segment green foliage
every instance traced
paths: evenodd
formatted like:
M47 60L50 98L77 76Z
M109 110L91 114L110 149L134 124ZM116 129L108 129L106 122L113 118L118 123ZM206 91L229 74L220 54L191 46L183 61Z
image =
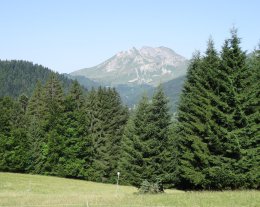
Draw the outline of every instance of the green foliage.
M158 87L151 100L143 96L136 109L133 110L130 116L128 110L122 103L119 95L115 89L99 87L86 93L77 81L67 83L71 86L68 91L61 83L60 76L41 67L24 61L0 61L0 89L0 94L9 94L17 99L6 97L0 98L0 171L23 172L43 174L105 182L115 183L117 172L121 172L120 183L140 187L140 193L155 193L163 191L163 186L185 189L210 189L214 190L233 189L260 189L260 102L260 48L256 49L249 57L240 47L240 41L235 30L232 30L230 39L226 40L220 54L215 50L213 41L209 40L207 49L204 55L196 53L191 61L178 108L178 112L172 123L167 99L162 86ZM28 70L34 71L37 75L29 75ZM37 82L40 73L43 83ZM22 84L18 74L26 83ZM5 86L1 85L4 82L8 83ZM31 84L27 83L30 79Z
M163 191L161 183L157 182L153 183L151 183L146 180L144 180L141 184L140 188L139 189L139 193L142 194L152 194L163 193Z
M2 171L21 172L25 172L28 156L28 144L26 132L25 121L22 107L19 104L8 97L0 99L0 131L0 170Z
M48 78L53 71L40 65L34 64L30 62L26 61L20 61L14 60L8 61L0 60L0 97L7 96L15 97L19 97L23 93L31 97L32 92L33 92L36 85L39 80L44 84L45 84ZM59 80L61 81L65 91L69 91L68 90L72 83L72 81L63 75L59 75L58 73L55 73Z
M119 168L122 176L121 177L122 183L126 184L130 184L139 187L143 178L144 169L145 167L144 153L145 148L144 141L148 139L148 133L147 129L149 110L149 105L147 97L143 96L137 107L136 111L132 115L129 120L124 131L123 137L121 145L121 156L119 164Z
M151 103L149 103L146 96L143 97L133 115L130 119L124 133L122 143L122 154L119 166L122 173L122 183L134 185L139 187L143 179L146 179L153 183L159 178L164 182L165 181L166 157L168 149L168 145L170 118L168 105L168 101L161 87L159 87L154 95Z
M91 90L87 99L86 112L89 118L89 126L90 134L92 141L93 152L91 168L92 176L89 177L90 180L99 181L105 182L103 181L115 182L115 178L117 170L118 160L120 156L120 146L123 130L128 118L128 112L126 107L122 106L120 98L117 92L113 89L100 88L97 90Z
M114 182L114 175L117 170L121 139L124 127L128 118L128 109L122 105L118 94L114 89L106 88L100 88L96 91L91 91L88 95L84 94L84 90L77 81L74 81L67 95L63 94L63 89L57 76L52 72L44 86L39 81L30 99L26 96L22 94L17 102L10 98L4 98L0 100L0 111L3 115L0 119L1 126L0 127L0 158L1 156L0 169L4 171L26 172L59 176L94 180L110 182Z
M176 168L174 175L174 182L176 187L186 189L220 189L259 188L259 174L257 171L259 164L259 153L257 156L257 150L259 143L259 137L256 133L256 126L259 125L256 120L252 121L251 117L258 117L256 107L258 97L254 94L259 93L259 86L257 89L255 83L256 70L253 62L251 68L248 66L246 54L239 48L240 41L235 30L231 30L231 38L226 40L222 49L220 57L214 48L212 41L210 39L205 57L195 56L191 63L182 95L178 113L178 120L175 131L177 150L173 156ZM254 147L248 144L254 142Z

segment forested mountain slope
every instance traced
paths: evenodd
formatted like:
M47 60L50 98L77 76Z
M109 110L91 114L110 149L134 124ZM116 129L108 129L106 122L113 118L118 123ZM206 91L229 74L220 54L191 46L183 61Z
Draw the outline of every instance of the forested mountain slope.
M37 81L41 81L44 84L47 80L47 79L53 71L47 68L37 64L34 64L31 62L20 60L0 60L0 97L6 96L17 97L23 93L30 96L35 88ZM69 87L72 83L72 81L63 75L56 73L58 79L64 87L65 91L67 91Z

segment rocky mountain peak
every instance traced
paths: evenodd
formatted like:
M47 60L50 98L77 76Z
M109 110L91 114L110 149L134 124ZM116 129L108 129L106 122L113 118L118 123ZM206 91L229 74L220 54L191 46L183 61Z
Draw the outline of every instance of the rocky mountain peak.
M104 82L111 85L124 84L144 84L157 85L158 83L167 81L178 77L186 73L187 60L183 57L172 50L166 47L153 47L145 46L140 49L134 47L126 51L122 51L118 53L111 58L100 64L92 68L88 68L73 72L71 75L82 75L99 82Z

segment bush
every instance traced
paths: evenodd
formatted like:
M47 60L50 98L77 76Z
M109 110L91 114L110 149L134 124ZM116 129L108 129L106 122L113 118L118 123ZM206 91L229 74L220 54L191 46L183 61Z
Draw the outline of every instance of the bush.
M139 193L142 194L149 194L147 193L154 194L161 193L165 192L163 190L163 186L161 181L159 180L157 180L154 184L153 182L149 182L146 180L145 179L142 183L140 188L139 189Z

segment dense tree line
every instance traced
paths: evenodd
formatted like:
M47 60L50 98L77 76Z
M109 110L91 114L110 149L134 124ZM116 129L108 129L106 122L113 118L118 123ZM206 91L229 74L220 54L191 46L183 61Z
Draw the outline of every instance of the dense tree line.
M113 178L112 173L116 171L120 141L124 126L128 118L128 109L122 105L118 94L114 89L108 88L100 88L96 90L91 90L87 95L77 81L74 81L68 93L65 95L62 87L55 74L52 74L44 86L39 81L30 99L24 95L20 96L18 100L6 97L0 99L1 126L0 133L0 167L1 171L21 172L42 174L85 179L96 181L102 181L113 182Z
M240 41L235 30L232 30L230 39L225 41L220 54L215 50L213 41L209 40L205 54L195 53L191 62L178 107L178 113L173 118L169 111L168 100L161 86L157 88L151 100L144 95L136 108L129 111L121 102L119 95L115 89L101 87L85 92L75 80L66 94L56 75L52 73L46 83L37 83L30 98L23 94L17 99L6 97L0 98L0 171L33 173L83 179L94 181L115 183L117 172L121 172L120 182L139 187L143 181L181 189L211 189L215 190L230 189L259 189L260 185L260 88L260 47L249 56L240 48Z
M32 62L17 60L0 60L0 97L7 96L15 97L19 97L23 93L27 95L27 96L31 96L32 92L33 92L37 82L40 79L43 84L45 84L48 78L53 71L47 68L40 65L31 63ZM56 75L59 80L64 88L67 92L72 83L72 81L63 75L56 73Z

